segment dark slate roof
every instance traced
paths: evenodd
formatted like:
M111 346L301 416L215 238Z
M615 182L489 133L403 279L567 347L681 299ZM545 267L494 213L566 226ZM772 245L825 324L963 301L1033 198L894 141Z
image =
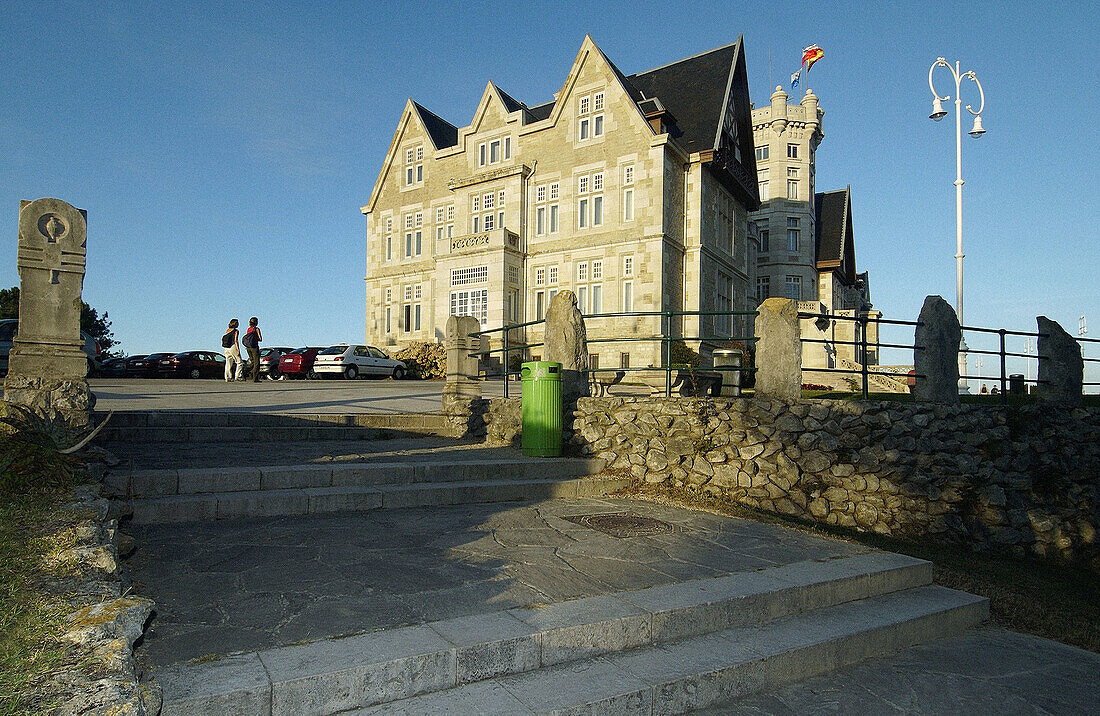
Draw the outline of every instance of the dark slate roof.
M508 114L526 108L522 103L516 100L507 93L498 87L496 88L502 99Z
M535 121L540 121L549 117L553 110L555 103L556 102L552 101L538 106L527 108L534 122Z
M455 126L425 108L414 101L413 104L418 112L427 132L431 138L437 149L453 146L457 144L458 130Z
M626 86L636 92L634 99L639 102L646 98L657 97L664 106L676 119L676 126L680 133L678 140L690 152L702 151L713 148L722 117L723 102L733 64L737 56L738 44L734 43L658 68L626 77Z
M849 189L839 190L815 194L815 239L816 261L843 261L846 238L849 218L847 213L849 202Z

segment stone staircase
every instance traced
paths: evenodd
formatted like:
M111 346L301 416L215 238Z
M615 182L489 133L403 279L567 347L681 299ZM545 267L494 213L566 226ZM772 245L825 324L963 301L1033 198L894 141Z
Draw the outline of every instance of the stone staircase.
M284 465L265 467L140 470L106 477L113 498L130 504L133 524L147 524L357 511L603 495L629 485L629 477L599 475L605 464L601 460L568 458L550 460L518 457L513 452L495 459Z
M907 376L900 376L896 378L891 376L876 374L868 374L868 385L872 391L892 393L902 393L906 394L910 393L907 381ZM844 376L861 380L862 364L843 358L839 358L839 367L845 370L857 372ZM881 370L876 366L870 366L870 370Z
M110 469L105 479L111 498L123 503L134 525L310 514L603 495L630 484L627 477L601 475L605 462L596 459L560 458L551 460L524 457L515 449L492 449L437 437L446 430L441 415L305 414L136 412L116 413L97 441L126 458ZM331 446L345 454L336 459L322 451Z
M532 607L499 611L226 657L213 662L177 664L158 670L153 677L163 690L163 714L251 714L620 713L667 714L727 704L733 699L963 631L988 618L986 599L931 585L931 563L888 553L867 553L788 565Z
M447 425L442 415L409 413L377 414L289 413L257 413L190 411L121 411L115 413L99 435L98 442L113 443L270 442L332 440L375 440L402 436L447 435Z

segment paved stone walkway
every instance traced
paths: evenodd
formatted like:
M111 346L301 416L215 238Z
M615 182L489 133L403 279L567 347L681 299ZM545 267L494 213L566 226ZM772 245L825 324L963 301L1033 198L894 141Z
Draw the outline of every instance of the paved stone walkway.
M697 713L712 715L735 713L744 714L794 715L846 713L875 714L955 714L1003 716L1010 714L1100 714L1100 655L1044 639L993 628L975 629L963 635L915 647L888 658L872 660L779 689L749 697Z
M137 655L151 667L209 655L254 650L365 631L753 570L773 565L850 555L870 551L863 547L763 524L635 500L604 498L438 508L132 528L140 546L128 563L137 593L156 599L156 615ZM570 521L563 517L628 511L667 522L670 531L620 539Z
M223 412L286 413L436 413L440 411L443 381L395 380L291 380L227 383L218 379L93 378L88 383L97 397L97 410L205 410ZM503 394L503 381L490 379L482 384L485 397L495 397ZM520 390L519 383L513 382L509 389L517 398Z

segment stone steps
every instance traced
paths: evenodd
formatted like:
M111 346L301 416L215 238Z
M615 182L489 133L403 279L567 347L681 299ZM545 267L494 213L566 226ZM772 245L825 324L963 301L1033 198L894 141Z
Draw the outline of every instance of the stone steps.
M817 562L809 562L558 603L539 608L513 609L230 657L203 664L177 664L152 675L164 692L163 714L326 714L366 708L362 713L552 713L606 712L681 713L960 631L986 619L989 610L984 599L930 585L932 564L899 555L874 553Z
M98 443L205 443L228 442L285 442L323 440L374 440L425 435L446 435L449 427L441 414L365 414L287 413L273 414L232 412L164 411L131 411L115 413L96 439Z
M544 460L530 458L490 459L386 463L381 462L241 468L154 470L107 476L106 483L114 498L130 502L134 524L147 524L384 509L603 495L628 485L630 479L597 474L605 467L602 460L567 458Z

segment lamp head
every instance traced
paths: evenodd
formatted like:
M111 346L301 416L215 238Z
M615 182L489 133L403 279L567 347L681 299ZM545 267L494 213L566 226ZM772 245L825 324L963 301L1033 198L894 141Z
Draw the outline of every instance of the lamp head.
M934 97L933 109L929 117L933 120L938 122L947 114L942 105L942 103L939 97Z
M968 133L972 137L976 139L981 137L986 131L982 125L981 117L980 116L975 116L973 127Z

